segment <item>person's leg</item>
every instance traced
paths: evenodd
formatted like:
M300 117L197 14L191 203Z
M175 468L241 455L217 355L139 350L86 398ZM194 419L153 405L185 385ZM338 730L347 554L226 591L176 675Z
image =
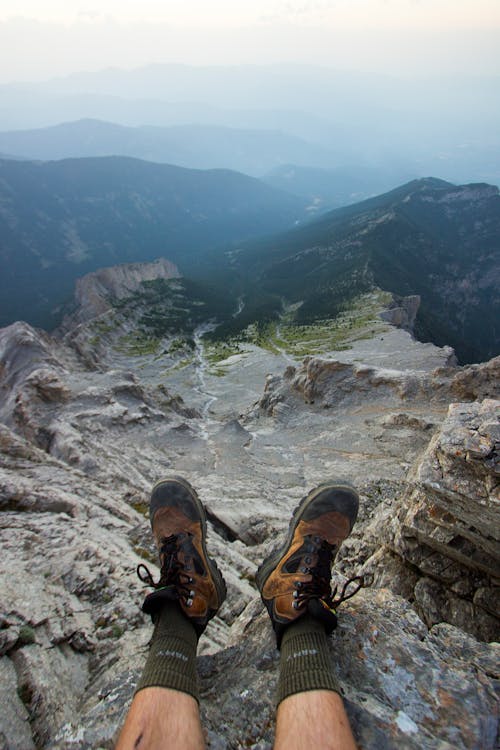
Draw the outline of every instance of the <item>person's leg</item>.
M185 479L172 478L158 483L153 489L150 506L150 516L153 533L159 552L161 568L160 580L156 584L145 565L139 566L138 572L142 580L155 589L144 601L142 610L151 615L155 625L148 657L131 706L117 744L117 750L159 750L166 747L174 747L180 750L193 750L204 747L198 704L198 688L196 670L196 650L199 637L224 600L226 592L224 581L213 560L209 559L206 547L206 519L203 507L196 493Z
M174 690L158 687L150 687L142 690L135 695L117 744L115 750L156 750L169 747L179 750L202 750L205 746L200 720L198 702L190 695Z
M320 691L316 690L292 695L281 702L277 710L276 729L276 734L274 750L301 750L317 748L324 750L356 750L356 745L344 707L342 699L338 693L331 691Z
M342 542L349 534L356 519L359 500L354 488L347 483L327 482L311 491L298 507L293 515L285 544L265 560L257 574L257 582L276 634L280 657L280 668L275 749L297 750L310 747L320 747L326 750L355 750L355 743L332 668L327 636L335 628L337 620L335 609L338 603L333 600L331 592L331 565Z
M332 667L327 635L321 622L306 613L284 631L281 642L280 655L280 673L278 687L278 702L275 750L297 750L310 747L320 747L324 750L355 750L355 744Z

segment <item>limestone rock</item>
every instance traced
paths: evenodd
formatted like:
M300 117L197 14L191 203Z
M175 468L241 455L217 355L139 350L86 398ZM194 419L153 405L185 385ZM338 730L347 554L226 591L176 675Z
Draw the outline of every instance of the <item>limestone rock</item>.
M459 402L481 399L498 398L498 387L500 372L500 357L495 357L487 362L479 364L472 365L458 369L451 382L451 400Z
M82 277L76 281L75 298L76 312L64 320L62 330L68 330L88 321L110 310L112 300L121 299L130 295L139 289L142 282L160 278L164 279L179 278L180 274L176 266L165 258L161 258L151 263L128 263L108 268L103 268Z
M387 310L383 311L380 315L382 319L387 321L392 325L413 333L413 328L421 300L420 296L416 295L401 297L394 295L392 301L389 305Z
M500 535L498 521L500 499L498 487L500 431L500 402L488 399L468 404L451 404L446 419L415 469L415 477L399 504L399 511L383 530L383 538L390 548L419 575L414 584L414 596L417 608L429 626L444 621L454 624L484 640L497 639L500 625L498 602L500 587ZM383 573L374 575L378 582L388 582ZM394 582L393 589L398 591L398 583Z
M260 402L260 408L272 415L282 412L287 403L293 401L295 395L301 397L306 404L314 404L322 408L330 408L348 407L366 400L388 401L395 398L401 401L408 400L422 400L432 391L427 373L378 368L362 364L356 364L313 357L306 357L301 367L295 373L292 379L271 378L267 380L263 397Z
M17 691L17 678L15 668L11 660L3 656L0 660L0 704L2 708L0 715L0 749L5 750L35 750L29 723L29 714Z
M82 692L88 680L87 657L83 654L76 653L69 645L50 650L39 645L33 644L15 652L12 658L18 674L19 691L30 714L30 724L34 742L39 747L49 744L55 727L72 717L78 705L78 697Z
M33 443L44 450L49 450L52 434L49 426L50 416L58 406L68 401L70 397L70 392L65 381L66 369L62 362L57 356L58 352L54 341L42 331L37 330L24 323L16 323L0 331L0 418L3 423L13 428Z
M306 357L301 367L293 371L289 369L284 377L270 376L266 379L265 390L258 406L269 415L282 414L288 405L296 403L299 396L305 403L325 408L342 408L358 405L364 401L437 402L448 403L458 397L465 401L472 401L479 398L494 398L498 391L498 381L500 373L500 356L483 365L473 365L461 368L454 367L452 358L446 368L440 367L430 371L426 368L410 369L383 368L338 358Z

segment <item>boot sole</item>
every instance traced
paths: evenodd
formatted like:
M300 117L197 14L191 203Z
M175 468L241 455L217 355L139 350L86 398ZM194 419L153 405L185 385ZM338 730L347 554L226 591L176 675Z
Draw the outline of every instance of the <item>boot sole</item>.
M276 567L286 551L291 545L295 531L301 519L302 514L320 493L326 489L348 490L354 494L358 501L359 507L359 496L354 486L349 482L344 481L340 482L324 482L309 492L301 501L298 506L294 509L290 523L288 533L285 542L270 554L259 567L256 574L256 582L259 590L261 593L267 579Z
M196 491L184 477L173 475L155 483L151 491L151 496L156 488L165 483L174 481L183 486L190 494L194 500L202 523L202 549L215 585L219 599L219 608L226 598L227 590L225 581L214 559L209 557L206 545L207 527L207 521L205 508Z

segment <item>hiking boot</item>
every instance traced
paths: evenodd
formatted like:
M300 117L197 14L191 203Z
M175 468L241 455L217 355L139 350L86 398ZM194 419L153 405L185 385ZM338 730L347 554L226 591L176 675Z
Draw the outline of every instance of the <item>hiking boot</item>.
M209 620L215 615L226 596L226 585L217 565L208 555L206 547L206 536L207 530L205 510L195 491L187 481L180 477L171 477L157 483L153 488L150 501L150 518L154 539L159 553L161 570L159 582L155 583L149 570L144 564L139 565L137 571L140 579L156 590L145 598L142 608L144 612L153 615L161 608L165 600L177 600L184 615L191 621L200 636Z
M325 482L309 492L294 511L285 544L269 556L261 565L256 576L257 584L271 619L279 647L284 629L307 612L322 622L327 632L331 632L337 625L336 606L359 590L362 581L358 576L347 583L339 598L335 601L336 589L331 592L331 568L336 555L344 539L350 534L358 513L359 499L354 487L346 482ZM350 595L345 595L347 585L355 580L361 583Z

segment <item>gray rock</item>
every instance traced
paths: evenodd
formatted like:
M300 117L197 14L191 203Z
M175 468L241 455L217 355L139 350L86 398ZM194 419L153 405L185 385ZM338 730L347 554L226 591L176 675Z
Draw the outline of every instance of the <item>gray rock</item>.
M29 721L30 716L18 692L16 671L14 665L10 659L3 656L0 660L0 704L2 708L0 715L0 749L5 750L34 750L35 746L33 742ZM19 691L22 697L23 692Z
M487 399L481 402L450 405L447 417L440 430L431 441L414 473L415 482L411 483L389 525L385 525L382 533L388 546L410 565L416 607L430 627L445 620L484 640L497 639L499 630L499 582L500 536L498 521L500 502L497 479L499 446L497 430L500 402ZM375 572L375 581L389 585L395 591L401 591L401 576L391 584L382 572ZM366 567L377 570L377 560L372 560ZM415 571L420 572L415 580Z
M394 326L412 332L418 310L420 306L421 298L417 295L413 295L402 297L395 295L387 310L383 311L380 315L382 319L387 321Z
M12 657L18 676L19 691L29 712L33 738L37 746L45 746L50 743L55 728L73 716L88 679L87 659L85 655L76 653L69 645L48 650L37 643L16 651Z
M129 296L140 288L142 282L159 278L168 279L181 277L177 267L165 258L161 258L151 263L128 263L108 268L103 268L82 277L76 281L75 296L76 311L65 319L62 328L67 331L82 323L87 322L110 310L112 301Z

